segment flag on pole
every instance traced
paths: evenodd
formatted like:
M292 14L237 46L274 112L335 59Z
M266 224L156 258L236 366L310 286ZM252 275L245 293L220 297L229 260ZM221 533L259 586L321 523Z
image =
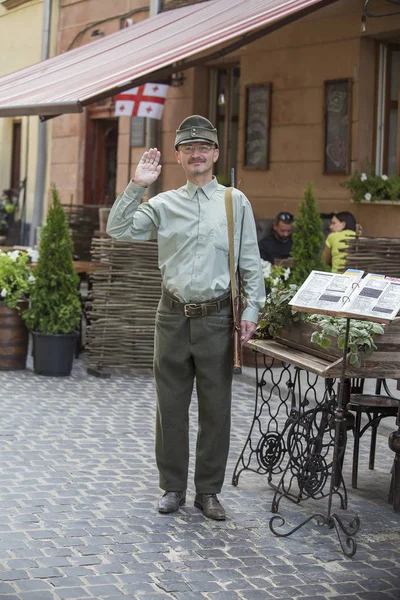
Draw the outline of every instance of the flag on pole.
M164 105L168 90L168 85L153 83L148 83L123 92L116 96L115 107L115 116L135 116L152 118L161 120L163 111Z

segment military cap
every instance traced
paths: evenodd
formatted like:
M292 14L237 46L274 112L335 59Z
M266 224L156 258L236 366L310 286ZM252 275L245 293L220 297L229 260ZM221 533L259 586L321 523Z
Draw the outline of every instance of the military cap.
M204 141L214 143L218 148L218 137L216 129L209 120L199 115L193 115L183 120L176 132L175 145L175 150L181 143L199 142Z

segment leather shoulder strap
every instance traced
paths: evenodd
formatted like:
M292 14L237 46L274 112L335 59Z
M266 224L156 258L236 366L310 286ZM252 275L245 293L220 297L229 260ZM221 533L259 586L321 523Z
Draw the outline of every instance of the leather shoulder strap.
M231 292L233 308L234 310L236 296L237 296L236 286L236 282L234 254L234 227L233 212L232 187L230 187L225 190L225 206L227 218L228 233L229 253L229 264L230 272L231 288Z

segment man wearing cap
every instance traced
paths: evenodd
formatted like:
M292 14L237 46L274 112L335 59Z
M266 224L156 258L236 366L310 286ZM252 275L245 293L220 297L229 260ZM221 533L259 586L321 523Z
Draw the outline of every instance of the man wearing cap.
M183 168L188 182L181 188L161 193L146 202L141 201L147 187L156 181L161 172L160 152L153 148L144 153L137 167L134 178L113 204L106 231L113 237L126 241L158 239L159 262L163 283L162 295L156 317L154 361L154 371L157 395L156 433L156 459L159 472L159 483L164 492L158 503L159 513L172 513L185 503L189 460L189 407L195 381L198 400L198 429L194 480L196 491L194 503L210 519L225 520L225 512L217 496L222 488L229 448L232 374L232 312L230 294L227 223L224 199L225 189L211 173L219 155L217 131L209 120L194 114L183 121L176 132L175 145L176 160ZM251 338L256 328L258 313L265 301L264 288L254 220L250 203L240 191L233 190L235 258L247 303L241 322L241 339L243 344Z
M275 218L273 224L273 232L272 234L261 239L259 243L259 249L261 258L274 264L276 260L289 258L292 250L293 242L292 238L293 226L293 222L294 218L292 214L287 212L280 212Z

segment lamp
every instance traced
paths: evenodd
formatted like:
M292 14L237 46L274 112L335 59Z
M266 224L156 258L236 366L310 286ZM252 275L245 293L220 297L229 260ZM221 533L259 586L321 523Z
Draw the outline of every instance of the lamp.
M173 73L171 74L170 79L170 85L173 87L179 87L183 85L185 80L185 76L183 72L179 71L180 72Z
M91 37L95 37L99 36L101 37L105 35L103 30L98 29L94 29L91 33Z

